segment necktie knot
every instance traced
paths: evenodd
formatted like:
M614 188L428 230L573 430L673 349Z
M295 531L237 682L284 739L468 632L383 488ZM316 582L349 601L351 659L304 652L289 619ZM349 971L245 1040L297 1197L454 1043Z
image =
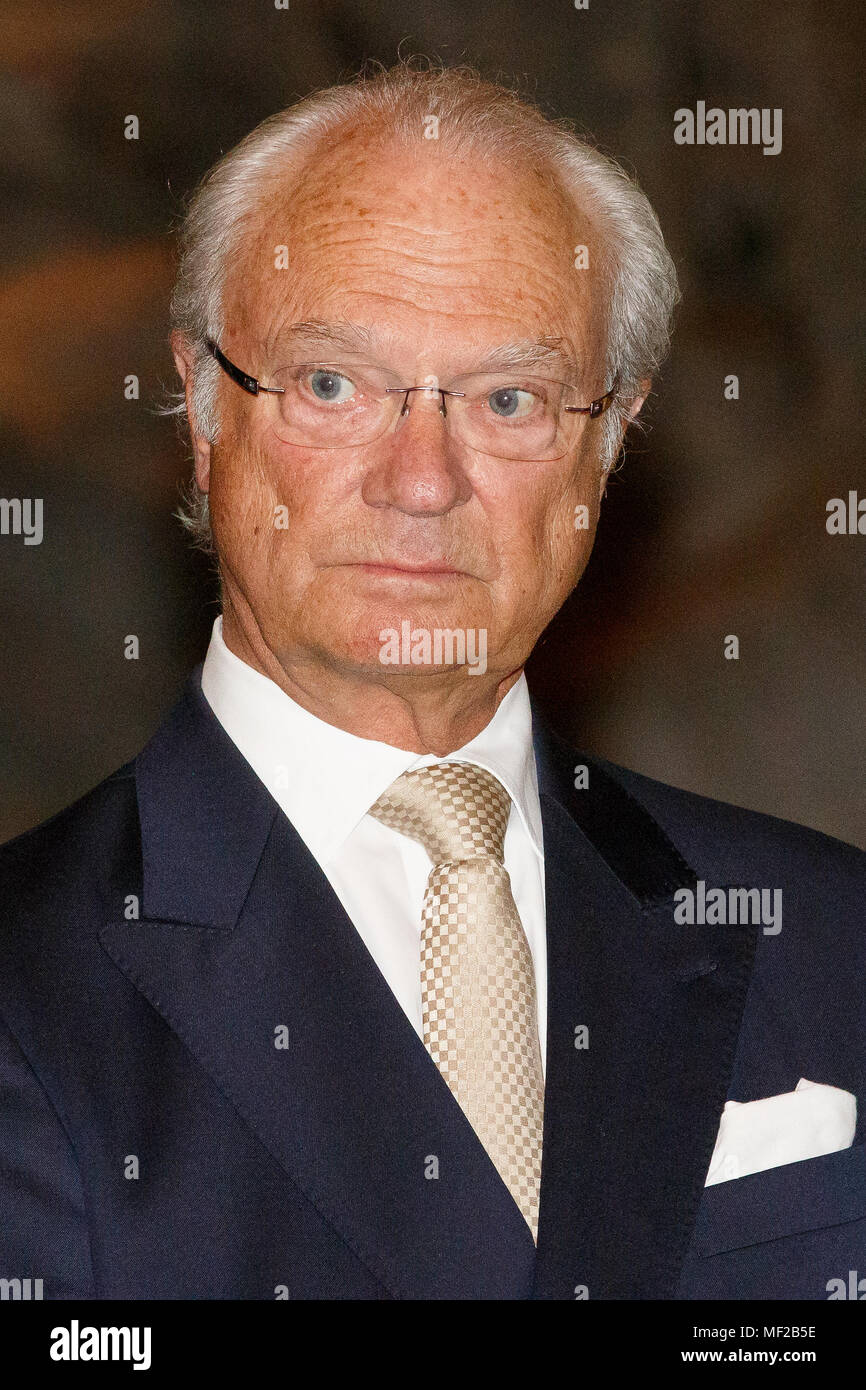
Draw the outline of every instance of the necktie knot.
M504 839L512 801L506 789L491 773L475 765L454 762L412 770L398 777L370 809L369 814L398 832L422 844L434 865L487 856L503 863Z

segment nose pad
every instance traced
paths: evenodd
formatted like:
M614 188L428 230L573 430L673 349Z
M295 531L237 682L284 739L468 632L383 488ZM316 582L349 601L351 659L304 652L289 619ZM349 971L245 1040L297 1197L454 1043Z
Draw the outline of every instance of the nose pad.
M409 398L411 393L417 391L423 391L426 396L430 396L434 394L439 394L439 413L444 416L448 414L445 402L446 391L437 387L420 385L407 388L404 388L405 392L403 404L400 411L401 416L408 414L411 409L411 404Z
M422 392L427 396L438 394L439 398L438 411L442 417L447 417L447 408L445 402L446 391L440 388L420 385L407 388L402 388L404 395L398 418L401 419L410 414L412 406L410 399L412 393L418 391Z

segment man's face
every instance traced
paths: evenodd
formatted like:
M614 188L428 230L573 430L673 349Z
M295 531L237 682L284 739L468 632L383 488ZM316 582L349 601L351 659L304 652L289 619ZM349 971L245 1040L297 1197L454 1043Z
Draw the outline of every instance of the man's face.
M210 460L199 458L199 483L209 488L211 515L228 604L254 621L268 649L286 670L326 666L353 678L386 682L467 679L465 671L381 664L382 633L389 628L486 630L488 672L501 678L518 669L580 576L591 549L600 501L602 421L580 416L570 455L553 461L507 461L472 450L451 433L435 395L411 394L412 409L372 443L337 451L283 442L277 396L250 396L222 377L219 402L221 430ZM339 362L342 356L328 343L287 346L291 325L311 321L357 325L369 332L371 356L407 386L434 378L444 387L505 345L554 337L581 363L581 405L605 392L603 310L595 276L601 256L591 227L531 168L517 174L479 156L455 157L435 141L420 138L415 153L396 146L374 149L359 135L313 158L300 181L276 191L257 219L226 283L223 352L263 381L288 360ZM575 247L588 244L590 269L575 269ZM288 268L275 268L281 245L288 248ZM589 526L575 526L578 507L587 508Z

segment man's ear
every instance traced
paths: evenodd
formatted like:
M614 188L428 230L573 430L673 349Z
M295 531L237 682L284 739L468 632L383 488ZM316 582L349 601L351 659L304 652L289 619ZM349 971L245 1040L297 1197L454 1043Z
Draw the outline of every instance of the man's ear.
M650 377L640 383L639 394L634 398L629 407L628 415L630 420L635 419L643 405L650 391L652 381Z
M194 454L196 483L201 492L209 491L209 483L211 459L211 443L199 432L195 418L193 394L194 379L193 370L193 355L183 335L178 330L171 334L171 345L175 364L184 388L187 414Z
M648 395L652 384L652 379L648 378L640 383L639 393L628 405L628 419L622 428L616 451L618 455L629 422L636 418ZM610 474L610 466L602 469L599 486L599 502L604 498Z

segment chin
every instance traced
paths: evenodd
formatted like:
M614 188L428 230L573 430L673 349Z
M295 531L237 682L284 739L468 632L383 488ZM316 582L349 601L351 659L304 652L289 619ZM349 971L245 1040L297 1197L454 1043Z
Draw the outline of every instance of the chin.
M483 674L488 651L493 650L495 635L486 622L470 613L468 622L466 604L405 604L347 605L344 600L332 626L318 633L317 646L326 649L335 663L396 675L419 677L457 665L472 664Z

